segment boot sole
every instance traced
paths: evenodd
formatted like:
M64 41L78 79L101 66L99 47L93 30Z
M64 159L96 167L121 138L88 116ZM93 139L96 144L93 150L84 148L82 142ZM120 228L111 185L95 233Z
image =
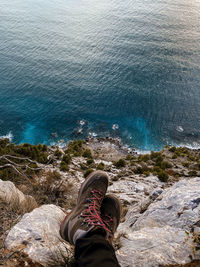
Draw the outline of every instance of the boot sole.
M107 180L107 186L108 184L108 176L105 172L101 171L94 171L96 172L92 172L85 180L82 184L79 190L77 202L77 206L79 204L82 193L83 192L85 187L87 186L87 187L93 182L96 180L100 179L98 178L104 176L106 182ZM60 229L60 236L67 241L71 243L69 239L64 236L64 232L66 228L68 233L68 224L70 220L73 215L73 210L68 214L67 214L61 224ZM97 176L95 177L93 179L93 176Z

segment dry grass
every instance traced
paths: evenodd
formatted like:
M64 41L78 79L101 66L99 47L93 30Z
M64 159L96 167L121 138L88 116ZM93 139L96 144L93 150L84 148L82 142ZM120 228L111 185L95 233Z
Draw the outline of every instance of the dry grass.
M14 225L20 220L21 216L16 213L7 203L1 201L0 204L0 265L5 262L6 258L5 257L5 250L4 243L7 235L9 231L12 227ZM5 266L7 265L2 265Z
M26 213L26 212L30 212L38 206L34 198L30 196L26 195L25 194L25 199L21 200L19 196L17 195L13 195L12 201L9 203L7 203L9 207L14 213L22 215Z
M35 262L29 258L27 254L26 254L21 250L13 251L9 251L5 249L4 249L3 253L3 257L1 258L0 259L0 265L4 266L5 267L40 267L44 266L39 263Z
M48 261L48 266L51 267L55 266L56 267L73 267L74 265L74 261L73 252L67 248L67 246L63 246L66 248L60 247L62 246L57 246L56 251L57 252L52 253L52 255ZM64 241L63 244L64 245Z

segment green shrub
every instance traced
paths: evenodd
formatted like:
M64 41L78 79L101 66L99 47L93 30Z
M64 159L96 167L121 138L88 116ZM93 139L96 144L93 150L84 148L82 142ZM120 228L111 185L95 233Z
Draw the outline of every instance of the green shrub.
M9 147L12 151L11 153L11 150L9 154L19 156L24 156L29 158L33 160L35 160L41 163L47 163L48 159L47 160L48 155L47 153L43 151L43 145L31 145L26 143L24 144L16 145L10 144Z
M0 155L8 155L17 157L15 158L10 158L10 160L18 165L17 169L21 172L21 176L19 173L9 166L4 169L1 169L0 177L3 179L7 180L8 179L13 181L17 183L23 181L23 173L30 176L39 172L38 167L36 163L31 163L25 158L28 158L37 162L44 164L46 164L48 161L47 146L45 145L40 144L36 145L32 145L27 143L18 145L11 143L6 139L2 139L4 140L0 140ZM1 159L0 164L4 165L9 162L7 161L9 160ZM26 169L26 165L30 167Z
M135 174L143 174L143 170L142 167L137 167L134 171Z
M132 158L132 157L129 153L126 157L126 160L131 160Z
M176 147L174 146L173 146L169 148L169 151L174 153L176 151Z
M150 172L148 171L144 171L144 173L143 173L146 177L150 175Z
M197 162L198 168L199 171L200 169L200 161Z
M178 156L175 154L172 156L172 159L177 159Z
M162 169L158 166L154 166L153 169L153 171L158 173L162 171Z
M38 144L37 146L38 150L45 152L47 151L47 145Z
M4 148L5 147L10 144L10 142L8 138L4 138L0 139L0 147Z
M30 163L29 166L31 168L27 168L26 173L27 175L31 175L35 174L40 170L37 170L38 166L36 163Z
M144 161L145 162L151 159L150 156L151 155L146 154L144 155L139 155L138 160L140 161Z
M87 161L87 165L90 165L95 162L94 161L93 159L88 159Z
M105 165L103 164L105 163L101 162L97 165L97 169L100 170L104 170Z
M62 152L58 149L56 149L55 153L54 151L54 156L59 159L62 155Z
M192 170L188 172L188 175L191 176L197 176L197 172L198 171Z
M158 155L155 162L156 165L161 167L162 161L163 161L163 157L160 155Z
M48 154L46 153L44 153L40 155L37 160L39 163L46 164L48 161Z
M8 169L1 169L0 172L0 179L4 181L5 181L9 180L9 174Z
M153 160L162 155L162 153L161 152L157 152L151 151L150 158Z
M172 168L172 164L170 162L164 161L161 163L161 168L164 169L168 168Z
M195 161L196 159L193 155L189 154L188 157L189 160L191 161Z
M90 150L91 149L88 149L84 150L84 151L82 155L84 157L90 159L88 158L92 158L92 154Z
M175 154L178 158L179 157L181 156L181 153L178 151L176 151Z
M80 163L80 168L83 170L89 169L88 168L84 163Z
M95 170L92 169L87 169L84 174L85 179L90 173L91 173Z
M189 164L190 166L189 162L184 162L183 165L184 167L189 168Z
M180 157L180 155L184 156L189 153L188 149L184 147L177 147L176 150L176 154L177 152Z
M39 166L35 163L30 163L29 166L31 168L37 169L38 167Z
M169 177L169 176L166 172L162 170L162 172L161 170L158 174L158 179L159 177L160 181L164 182L168 182L167 181Z
M71 154L75 156L75 157L80 156L82 155L83 149L83 141L81 140L74 140L76 141L71 141L68 145L68 147L66 151L64 152L67 154Z
M35 174L35 171L31 169L27 168L26 172L26 176L27 174L29 176L30 174L30 176Z
M66 164L70 164L71 160L71 156L69 154L65 154L62 159L62 162L63 160Z
M60 171L64 171L63 172L69 171L69 168L65 161L61 161L60 166Z
M42 150L43 151L45 151L43 152L47 151L47 147L48 149L47 145L43 145Z
M125 167L126 165L126 163L124 159L120 159L120 160L114 163L114 165L118 168Z

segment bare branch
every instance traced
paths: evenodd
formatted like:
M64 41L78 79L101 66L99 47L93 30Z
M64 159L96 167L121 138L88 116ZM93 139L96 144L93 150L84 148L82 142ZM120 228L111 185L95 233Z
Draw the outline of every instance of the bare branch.
M16 172L21 176L25 178L32 184L32 183L28 177L23 173L25 172L20 172L16 167L9 163L6 164L2 166L0 166L1 170L3 168L10 167L14 169L15 171Z
M0 161L1 159L6 157L7 159L9 157L15 159L22 160L26 160L32 163L36 163L37 162L30 159L31 158L25 157L24 158L22 157L15 156L9 155L2 155L4 156L0 156Z

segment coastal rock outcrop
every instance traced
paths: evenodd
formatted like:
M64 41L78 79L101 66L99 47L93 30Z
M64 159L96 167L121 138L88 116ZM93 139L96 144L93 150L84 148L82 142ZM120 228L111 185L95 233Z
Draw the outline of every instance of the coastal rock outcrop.
M53 147L33 146L25 144L22 147L24 152L35 150L44 157L38 158L39 162L33 163L33 159L29 159L33 164L27 173L28 180L17 177L14 171L9 177L7 172L1 172L2 180L11 179L19 189L12 182L0 180L0 202L1 206L0 227L0 252L0 264L7 264L7 260L12 263L8 266L20 266L21 262L26 266L34 266L27 263L33 262L35 266L70 266L73 255L73 248L59 236L60 224L64 217L66 211L69 212L76 204L77 195L80 185L88 174L95 170L103 170L107 172L110 178L108 192L114 194L120 198L123 206L122 221L119 226L114 244L117 249L116 254L122 267L134 266L139 267L174 266L185 266L188 262L192 266L200 266L200 178L199 151L195 151L184 148L169 147L159 152L143 155L121 153L119 149L112 146L112 151L109 144L104 150L105 144L89 146L89 151L87 144L81 141L73 141L64 149ZM21 147L10 145L10 149L18 151ZM44 164L47 154L50 161ZM108 157L103 156L110 153Z
M122 266L155 266L161 266L173 264L185 264L190 262L193 260L200 260L200 252L195 248L200 245L195 243L195 236L200 235L200 178L195 178L188 180L182 180L176 183L171 187L165 190L157 197L155 201L148 206L147 210L138 215L134 206L128 212L124 223L120 225L119 230L121 237L121 244L122 246L118 252L117 251L118 258Z
M153 188L152 192L146 199L147 206L145 211L141 211L137 204L132 204L126 216L125 222L120 225L118 231L120 235L121 248L117 252L117 256L122 267L143 266L163 266L177 264L182 265L190 262L193 260L200 260L200 253L195 250L195 235L199 235L200 231L200 178L195 178L188 180L182 180L176 183L171 187L164 190L160 188ZM25 214L22 218L10 231L5 242L7 249L12 250L16 250L20 247L34 261L41 263L45 266L53 262L63 262L67 259L68 263L72 255L72 250L70 246L62 240L59 234L59 228L65 214L58 206L52 205L43 205L39 208L36 208L30 213ZM141 190L136 190L135 194L141 194Z
M109 192L117 195L121 200L126 202L132 205L135 203L141 203L145 201L153 191L157 188L157 189L161 187L163 183L155 176L151 175L147 177L142 177L138 175L129 175L129 176L114 182L108 189Z
M5 241L5 245L8 250L15 250L22 249L32 260L40 263L45 266L48 264L58 263L58 262L62 263L69 260L71 254L69 245L64 242L61 238L59 232L61 222L65 216L65 214L58 206L52 205L43 205L40 207L35 209L30 213L25 214L22 218L10 231Z

